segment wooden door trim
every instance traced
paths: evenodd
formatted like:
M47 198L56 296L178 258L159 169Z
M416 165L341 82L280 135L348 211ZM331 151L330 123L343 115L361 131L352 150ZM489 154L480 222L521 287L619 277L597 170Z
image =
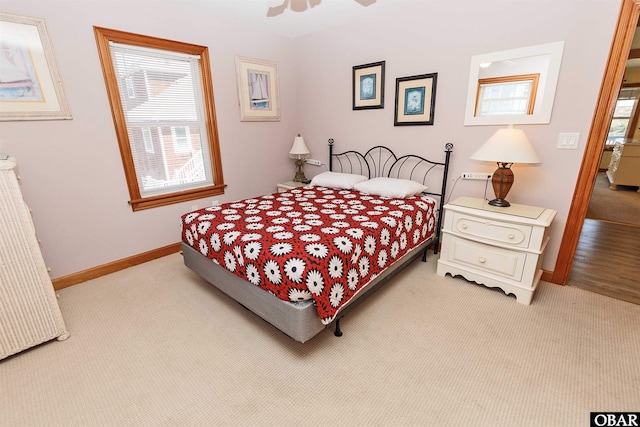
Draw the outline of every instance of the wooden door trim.
M623 0L608 60L586 146L574 193L558 255L551 282L563 285L567 283L575 254L583 222L585 218L594 184L596 179L601 155L603 149L618 93L621 86L628 56L640 13L640 0Z

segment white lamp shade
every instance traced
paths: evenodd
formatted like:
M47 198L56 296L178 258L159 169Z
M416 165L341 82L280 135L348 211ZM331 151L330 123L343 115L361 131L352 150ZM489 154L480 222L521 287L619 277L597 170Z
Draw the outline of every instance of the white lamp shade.
M514 128L511 124L507 129L500 129L485 142L470 158L474 160L504 163L525 163L529 164L540 163L541 161L523 130Z
M299 134L295 137L293 145L289 153L289 157L299 159L308 157L311 154L307 147L302 136Z

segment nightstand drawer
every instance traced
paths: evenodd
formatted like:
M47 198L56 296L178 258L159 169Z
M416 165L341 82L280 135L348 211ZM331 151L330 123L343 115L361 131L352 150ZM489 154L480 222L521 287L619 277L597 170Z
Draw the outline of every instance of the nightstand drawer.
M503 222L475 217L463 213L453 212L453 232L469 238L485 241L490 241L496 243L525 249L529 247L532 230L531 226L507 223Z
M465 265L483 271L508 278L517 281L521 281L527 254L510 250L479 243L449 235L450 241L450 245L446 254L447 260L461 265Z

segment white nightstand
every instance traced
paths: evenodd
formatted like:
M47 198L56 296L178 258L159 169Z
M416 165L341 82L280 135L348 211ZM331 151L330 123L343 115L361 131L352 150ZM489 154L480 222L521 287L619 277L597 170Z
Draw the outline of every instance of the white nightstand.
M513 293L521 304L529 304L542 274L541 263L543 253L549 240L548 230L557 213L555 210L515 204L505 208L490 206L485 200L467 197L461 197L444 206L445 213L442 234L442 246L440 258L437 265L437 275L444 276L449 272L452 276L461 275L466 279L491 287L500 287L506 294Z
M301 182L289 181L285 181L287 182L279 183L277 185L277 192L281 192L296 188L305 186L309 184L306 184Z

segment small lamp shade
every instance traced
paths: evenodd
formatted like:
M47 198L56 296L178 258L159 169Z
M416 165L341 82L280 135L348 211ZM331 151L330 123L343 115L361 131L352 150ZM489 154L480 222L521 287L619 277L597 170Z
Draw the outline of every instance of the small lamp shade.
M310 157L310 152L307 147L305 143L304 139L299 133L295 138L291 149L289 153L290 158L298 159L302 159Z
M297 170L295 175L292 181L299 182L303 182L307 181L302 168L305 162L304 159L310 157L310 152L307 147L302 136L299 133L294 139L293 145L289 153L290 158L296 159L296 162L295 162Z
M531 164L540 163L540 159L523 130L514 128L511 124L507 129L500 129L495 133L470 157L472 160L489 161L501 163L524 163Z
M505 199L514 181L514 176L510 166L514 163L522 163L531 164L540 163L540 159L523 130L514 128L511 124L507 129L500 129L494 134L470 157L472 160L487 161L492 161L498 163L498 168L494 173L492 177L492 185L497 198L489 201L490 206L507 207L511 204Z

